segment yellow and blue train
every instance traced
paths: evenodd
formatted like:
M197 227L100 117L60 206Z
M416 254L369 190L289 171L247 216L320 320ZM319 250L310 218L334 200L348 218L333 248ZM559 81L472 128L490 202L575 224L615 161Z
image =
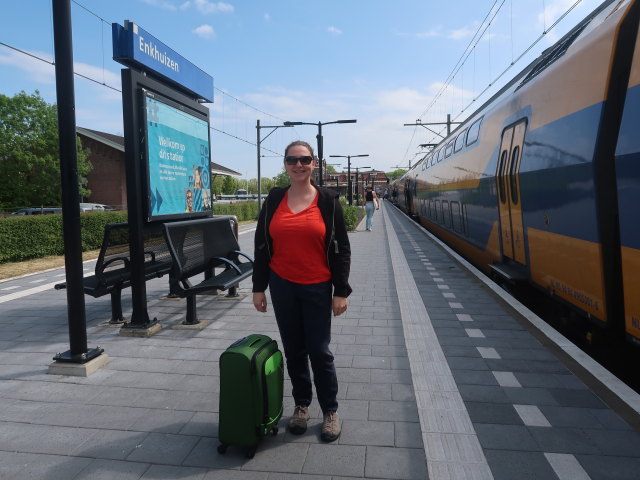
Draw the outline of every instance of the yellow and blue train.
M542 289L577 312L603 326L625 333L628 339L640 344L640 35L640 0L611 0L605 2L520 73L390 187L392 201L485 272L512 281L523 280Z

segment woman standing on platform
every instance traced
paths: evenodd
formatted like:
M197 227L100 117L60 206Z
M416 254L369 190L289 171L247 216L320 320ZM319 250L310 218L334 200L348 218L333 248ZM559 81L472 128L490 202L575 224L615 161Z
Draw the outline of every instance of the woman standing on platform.
M375 191L373 191L372 186L368 185L366 188L365 197L366 227L366 231L371 231L373 222L374 208L379 210L379 200L377 195Z
M346 311L348 303L347 298L352 290L348 282L350 267L350 246L341 206L336 192L313 185L311 178L317 163L311 145L302 141L294 141L286 148L284 164L291 183L287 188L272 188L261 210L255 235L255 256L253 274L253 304L258 311L267 312L266 288L269 288L291 380L295 409L289 424L289 430L296 435L306 432L312 395L312 381L308 363L310 359L316 392L323 414L321 438L329 442L336 440L341 432L337 399L338 385L333 355L329 348L331 337L331 314L338 316Z

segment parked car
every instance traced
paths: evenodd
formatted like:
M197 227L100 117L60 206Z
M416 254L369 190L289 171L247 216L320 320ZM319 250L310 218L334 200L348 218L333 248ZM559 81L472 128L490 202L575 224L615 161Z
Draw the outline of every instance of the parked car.
M81 212L88 211L112 211L115 209L105 204L91 203L82 202L78 205L80 205L80 210Z
M62 208L56 207L37 207L35 208L23 208L11 213L14 215L31 215L52 214L62 214Z

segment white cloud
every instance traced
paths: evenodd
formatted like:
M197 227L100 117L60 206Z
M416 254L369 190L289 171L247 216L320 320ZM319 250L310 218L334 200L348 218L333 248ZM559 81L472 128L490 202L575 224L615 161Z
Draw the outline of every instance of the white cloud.
M552 0L538 16L538 23L541 29L548 28L576 1L573 0Z
M204 14L223 13L233 13L234 9L233 5L227 3L221 2L211 2L207 0L194 0L193 3L198 11Z
M194 34L204 39L211 39L216 37L216 34L213 27L212 26L207 24L203 24L192 31Z
M426 105L430 101L431 97L409 88L401 88L395 90L379 92L375 99L375 108L379 110L400 112L404 112L408 115L415 115L415 112L422 110Z
M152 6L167 10L174 11L177 9L176 6L166 1L160 0L141 0L145 3Z
M24 71L28 73L33 81L44 84L55 84L55 69L49 62L53 61L51 55L47 53L36 51L26 52L47 61L42 61L32 57L28 56L16 51L7 49L5 54L0 54L0 64L12 66Z
M411 32L395 31L393 35L405 37L422 38L427 38L442 37L442 26L436 26L430 30L414 33L416 32Z
M32 57L16 51L8 50L6 54L0 54L0 64L12 66L17 68L29 74L31 80L38 83L49 85L55 84L55 70L54 66L46 62L53 62L52 56L48 53L36 51L26 51ZM88 64L81 62L74 62L74 72L96 82L101 83L120 89L121 83L121 79L120 75L112 72L101 67Z
M329 26L327 30L331 35L338 36L342 34L343 32L339 29L333 26Z
M438 37L442 34L437 30L439 29L431 29L433 30L422 32L416 33L414 36L417 38L429 38Z
M446 37L455 40L459 40L471 37L475 32L477 30L473 30L467 27L461 27L463 28L452 30Z

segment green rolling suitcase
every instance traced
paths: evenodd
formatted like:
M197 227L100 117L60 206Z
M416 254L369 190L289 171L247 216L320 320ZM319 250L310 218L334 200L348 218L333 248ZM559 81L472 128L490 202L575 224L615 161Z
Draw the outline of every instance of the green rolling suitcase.
M220 443L217 451L223 455L230 445L248 448L247 457L253 458L260 439L270 432L275 436L278 431L278 422L283 412L283 393L284 371L283 358L276 341L265 335L252 334L233 343L221 354L219 363L220 371L219 422L218 436Z

